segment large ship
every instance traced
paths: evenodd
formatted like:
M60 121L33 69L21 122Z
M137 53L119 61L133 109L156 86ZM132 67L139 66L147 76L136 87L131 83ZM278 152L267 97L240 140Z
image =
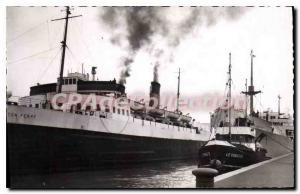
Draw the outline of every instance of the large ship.
M67 7L65 18L66 22L62 47L62 57L59 77L55 83L38 84L30 88L30 95L21 98L16 102L7 101L7 171L9 175L28 173L51 173L63 171L90 170L143 162L195 158L198 150L209 138L210 132L197 127L193 118L187 114L183 114L178 108L173 111L160 107L160 83L156 80L151 82L150 94L151 100L143 102L129 99L125 91L125 86L115 80L105 81L95 80L96 68L91 69L92 78L83 72L69 73L64 77L64 66L67 35L68 19L71 18L69 7ZM178 81L178 87L180 78L179 72ZM176 99L179 100L179 91Z

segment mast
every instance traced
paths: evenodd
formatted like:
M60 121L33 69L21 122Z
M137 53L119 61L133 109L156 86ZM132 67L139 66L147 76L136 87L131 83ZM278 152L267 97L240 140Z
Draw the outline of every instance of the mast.
M66 11L65 27L64 34L64 38L62 42L61 41L62 45L62 54L61 63L59 79L58 93L61 93L62 83L64 67L65 58L65 54L66 46L67 36L68 24L69 14L71 14L69 7L68 5Z
M280 103L281 97L282 96L278 95L278 119L280 116Z
M229 53L229 68L228 75L229 73L228 86L229 90L228 95L228 108L229 124L229 142L231 142L231 53Z
M247 114L248 110L247 111L248 105L248 101L246 93L245 96L245 118L247 118ZM246 78L245 86L245 90L247 93L247 87L248 87L247 83L247 79Z
M253 53L253 51L252 49L250 54L251 58L251 70L250 81L250 85L253 86L253 58L256 57Z
M250 54L251 58L251 68L250 83L249 92L250 92L254 91L253 80L253 58L256 56L253 54L253 50L252 49ZM250 114L252 114L254 110L253 105L253 95L250 95Z
M65 52L67 45L67 38L68 24L69 18L80 17L81 15L74 16L70 17L68 16L71 14L69 6L66 6L66 17L52 20L51 21L63 20L64 19L65 21L64 37L62 42L62 53L61 64L59 77L58 84L58 93L61 93L62 84L64 68L65 56Z
M250 115L253 115L254 111L253 102L253 96L254 96L259 93L261 93L261 91L256 91L254 90L253 77L253 58L256 56L253 54L253 50L252 49L250 54L251 58L251 67L250 82L250 86L248 87L248 91L242 92L242 93L250 96Z
M177 95L177 105L176 112L179 112L179 103L180 89L180 69L179 67L178 76L178 80Z

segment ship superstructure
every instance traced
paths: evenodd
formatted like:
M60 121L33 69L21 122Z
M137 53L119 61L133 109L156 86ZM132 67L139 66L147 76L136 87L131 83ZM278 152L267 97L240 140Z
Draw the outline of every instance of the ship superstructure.
M281 113L280 108L280 100L281 98L279 94L278 99L278 112L275 112L268 110L261 112L259 112L259 118L260 118L268 122L272 125L272 128L274 133L286 136L293 140L294 138L294 132L293 119L291 115L286 113Z

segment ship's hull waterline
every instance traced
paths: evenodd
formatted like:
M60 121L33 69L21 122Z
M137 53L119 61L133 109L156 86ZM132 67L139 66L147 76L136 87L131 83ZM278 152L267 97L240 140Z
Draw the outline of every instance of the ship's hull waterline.
M79 130L72 130L59 128L55 128L27 125L7 124L8 149L9 169L11 174L26 173L45 173L74 170L99 169L108 167L119 166L123 164L136 163L151 161L181 159L196 158L198 150L205 142L144 137L134 136Z
M92 170L108 168L109 167L120 167L125 165L145 162L197 158L197 154L200 147L205 143L206 135L203 135L203 140L197 139L178 139L176 135L171 138L166 138L168 134L167 129L162 129L166 131L162 136L165 138L159 138L152 132L152 136L140 135L131 135L128 126L119 133L115 133L93 130L64 128L52 126L43 126L34 121L43 110L34 110L34 108L14 107L10 107L7 112L8 116L7 129L7 146L8 168L9 174L44 173L49 173L67 171ZM177 133L182 133L182 136L186 137L188 133L193 133L186 129L180 129L169 127ZM24 121L24 115L26 115L30 121ZM147 128L140 127L140 131L147 130ZM12 113L18 109L19 113ZM154 130L161 130L161 128L155 128ZM48 120L51 120L50 115ZM102 119L104 121L109 119ZM30 122L34 124L27 124Z

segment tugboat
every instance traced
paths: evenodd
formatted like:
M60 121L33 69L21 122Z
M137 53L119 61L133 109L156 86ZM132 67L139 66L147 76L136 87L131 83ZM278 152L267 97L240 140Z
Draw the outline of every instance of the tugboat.
M243 111L235 110L233 106L231 106L231 53L229 55L229 72L228 70L229 77L227 83L228 89L228 93L226 101L226 106L218 108L212 116L212 120L211 123L215 123L216 120L220 121L218 127L214 128L215 132L215 137L207 142L199 151L199 162L198 167L207 167L217 169L220 173L233 170L255 163L271 158L266 156L267 150L261 146L260 141L265 137L265 133L256 134L256 129L253 127L254 123Z
M198 167L208 167L217 169L220 172L230 171L265 160L271 158L266 156L267 150L261 146L259 142L265 137L262 135L256 138L255 129L252 128L246 125L240 125L238 126L230 127L228 126L224 127L220 127L216 129L216 137L205 144L199 151L199 162ZM237 118L242 120L245 118ZM231 131L229 134L229 130Z

